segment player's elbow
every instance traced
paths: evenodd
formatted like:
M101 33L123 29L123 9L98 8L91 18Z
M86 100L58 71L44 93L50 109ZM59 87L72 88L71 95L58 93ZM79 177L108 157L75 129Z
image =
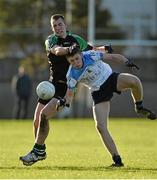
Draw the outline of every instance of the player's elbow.
M112 60L116 62L122 62L126 59L123 55L119 54L115 54L112 56Z
M59 56L61 51L60 47L53 47L51 50L51 52L57 56Z
M58 56L60 55L60 51L58 49L54 51L54 53L57 57Z

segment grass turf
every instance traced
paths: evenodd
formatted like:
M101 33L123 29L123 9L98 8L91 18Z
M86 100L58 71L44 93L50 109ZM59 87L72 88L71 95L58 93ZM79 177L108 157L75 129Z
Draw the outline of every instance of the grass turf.
M15 179L69 179L82 178L86 179L90 178L95 179L128 178L137 179L146 178L157 178L157 130L156 132L157 121L152 121L144 119L115 119L111 118L109 124L109 128L111 132L124 161L125 167L119 168L107 168L112 163L111 158L107 151L103 146L99 137L95 129L94 121L91 119L84 119L54 120L50 121L50 132L46 142L47 146L47 154L48 156L46 160L39 162L30 167L24 167L20 161L19 163L19 156L24 155L30 151L34 142L32 130L32 121L28 120L26 121L22 120L18 121L10 120L4 120L0 121L0 178Z

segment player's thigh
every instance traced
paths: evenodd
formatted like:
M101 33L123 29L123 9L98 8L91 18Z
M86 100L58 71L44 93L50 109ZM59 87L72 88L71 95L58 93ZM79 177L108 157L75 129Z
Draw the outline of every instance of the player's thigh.
M137 83L139 83L139 79L135 76L131 74L127 73L122 73L120 74L119 75L117 81L117 89L118 91L122 91L126 89L128 89L132 87Z
M47 120L48 119L52 117L56 114L57 110L56 111L56 106L58 99L56 98L52 98L51 101L50 100L48 104L46 104L46 106L42 109L42 113L45 115L46 115Z
M93 107L93 113L94 119L97 125L98 123L100 127L101 125L105 127L107 127L107 121L109 116L110 108L110 101L105 101L100 103L99 103L94 106Z

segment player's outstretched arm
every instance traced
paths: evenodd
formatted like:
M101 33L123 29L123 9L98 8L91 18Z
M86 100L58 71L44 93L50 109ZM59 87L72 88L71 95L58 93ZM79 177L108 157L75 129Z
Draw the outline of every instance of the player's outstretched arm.
M105 54L104 52L104 61L112 62L110 61L122 64L126 64L124 63L128 62L128 59L123 56L124 55L118 54Z
M63 47L56 45L50 49L50 53L52 53L56 55L56 56L60 56L68 54L69 51L68 47Z
M122 55L120 54L105 54L104 52L104 61L107 62L105 61L110 62L112 62L110 61L118 63L123 64L128 67L131 68L136 68L137 70L141 69L129 59L128 59Z
M57 56L63 56L68 54L72 52L72 50L78 46L77 44L74 44L68 47L64 47L56 45L51 48L50 51L52 53L56 55Z
M68 87L65 97L66 103L70 105L68 106L70 106L73 100L74 94L75 94L73 89L69 89Z
M93 50L95 50L98 51L96 50L100 51L111 54L113 53L113 49L111 45L105 44L106 45L95 47L93 47Z
M64 108L65 107L70 107L74 96L74 91L70 89L67 89L67 90L66 94L64 98L59 98L58 103L57 101L56 107L57 111L58 111Z

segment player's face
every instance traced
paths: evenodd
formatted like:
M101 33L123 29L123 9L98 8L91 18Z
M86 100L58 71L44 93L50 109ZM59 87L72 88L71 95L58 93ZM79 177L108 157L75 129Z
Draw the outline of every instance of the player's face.
M62 18L57 19L59 20L52 20L51 23L52 29L54 32L54 34L60 37L65 38L66 36L66 25Z
M68 57L68 59L67 59L70 64L75 68L77 69L82 68L83 64L82 57L80 53L78 53L73 56Z

